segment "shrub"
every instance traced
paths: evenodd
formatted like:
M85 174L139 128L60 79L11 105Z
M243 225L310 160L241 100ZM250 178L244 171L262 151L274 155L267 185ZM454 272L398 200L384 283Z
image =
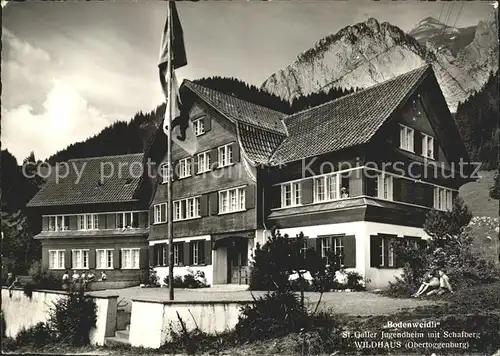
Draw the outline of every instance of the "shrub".
M42 266L41 262L35 261L29 269L28 273L32 280L35 288L36 289L61 290L61 282L59 278L53 274L49 272L47 268Z
M345 286L346 289L349 289L359 291L365 290L365 282L363 276L358 273L359 272L353 271L348 271L347 273L346 271L347 277L347 282Z
M206 282L206 278L203 271L194 271L189 268L184 276L174 276L174 288L192 288L190 289L199 288L205 288L209 286ZM164 283L167 287L169 284L169 279L167 275L164 279Z
M96 324L96 316L97 308L94 300L80 292L81 293L71 293L55 302L52 308L48 323L49 327L53 330L58 341L64 343L75 345L84 345L89 343L89 332Z
M40 346L48 345L54 341L53 333L49 326L45 323L41 322L33 326L26 329L21 330L16 337L16 341L18 346L23 346L27 345Z
M252 341L265 339L271 337L278 337L293 332L298 332L307 325L307 311L302 305L297 295L292 292L276 292L272 291L257 299L255 305L244 307L235 328L235 334L242 340Z
M15 339L8 337L2 337L1 342L1 349L3 352L7 351L11 351L15 350L18 346L17 342Z

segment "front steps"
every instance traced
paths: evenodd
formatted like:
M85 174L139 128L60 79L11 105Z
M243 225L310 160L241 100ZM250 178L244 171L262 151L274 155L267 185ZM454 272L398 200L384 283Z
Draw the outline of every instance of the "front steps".
M126 325L126 326L125 330L116 330L115 332L115 336L111 337L106 337L105 340L105 345L107 346L128 345L130 344L129 339L129 334L130 324Z

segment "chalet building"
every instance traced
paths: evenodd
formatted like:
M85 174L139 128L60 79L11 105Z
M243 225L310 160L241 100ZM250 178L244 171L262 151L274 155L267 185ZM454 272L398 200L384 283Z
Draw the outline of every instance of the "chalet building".
M459 177L458 164L468 156L431 67L425 66L375 86L289 116L187 81L182 84L181 92L197 134L199 150L194 156L189 156L177 146L173 146L174 275L184 274L188 268L205 272L209 284L248 283L248 264L257 243L264 243L272 227L293 238L302 231L307 238L305 248L314 247L326 258L328 250L340 254L343 268L356 270L370 280L371 289L386 286L400 270L390 244L395 239L424 239L428 237L422 228L426 213L432 208L449 210L459 188L467 179ZM167 168L164 161L160 166L160 180L156 186L150 210L152 224L149 231L150 260L163 280L168 274L168 250L166 214Z
M98 279L104 270L109 281L119 281L121 286L138 284L143 272L148 268L149 200L151 193L150 183L143 176L144 154L131 154L119 156L101 157L71 160L52 169L52 175L27 206L42 216L42 231L34 237L40 240L42 245L42 264L56 274L62 275L68 269L75 270L79 273L93 270Z
M173 191L174 275L184 275L188 269L203 271L209 284L249 284L249 263L257 243L264 244L273 226L292 238L301 232L306 236L305 248L314 248L326 258L329 250L337 253L344 268L357 271L370 281L369 288L385 287L400 270L390 244L396 239L428 239L422 227L427 212L432 209L449 210L459 187L468 181L460 163L469 159L431 67L425 66L385 82L290 116L187 81L181 87L182 103L189 111L198 141L198 152L192 157L175 144L172 148L173 163L172 186ZM35 238L42 240L44 265L55 271L66 268L106 270L110 279L139 282L140 275L152 264L163 281L168 274L167 204L168 168L165 162L166 144L164 132L152 124L143 154L73 160L68 163L75 168L65 179L50 179L28 205L43 215L43 230ZM136 167L144 167L147 160L154 163L153 177L133 174L100 179L100 167L104 161L118 166L119 162L137 162ZM85 164L86 169L77 185L78 172Z

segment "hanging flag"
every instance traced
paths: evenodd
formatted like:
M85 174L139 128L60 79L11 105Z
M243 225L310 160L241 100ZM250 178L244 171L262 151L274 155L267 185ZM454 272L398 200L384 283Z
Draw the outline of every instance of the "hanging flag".
M197 150L197 141L192 123L189 118L188 108L184 109L180 98L179 89L174 70L187 64L186 54L183 37L182 29L174 1L168 1L169 10L161 41L159 71L160 82L167 102L163 126L164 133L168 135L168 128L171 122L172 132L172 141L176 143L192 156Z

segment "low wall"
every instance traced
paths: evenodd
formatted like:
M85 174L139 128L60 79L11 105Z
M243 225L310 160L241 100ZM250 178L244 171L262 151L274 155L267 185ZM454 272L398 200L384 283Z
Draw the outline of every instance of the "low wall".
M242 307L255 303L252 301L167 301L138 298L133 299L129 339L131 346L153 348L159 348L166 342L170 340L170 328L179 331L180 326L178 314L186 326L187 330L192 330L197 327L203 332L210 334L216 334L231 330L236 326Z
M15 338L20 331L35 325L40 322L44 322L48 320L53 303L68 294L62 291L51 291L43 290L33 291L31 298L26 296L22 289L12 289L12 296L9 296L9 292L7 288L2 288L1 298L2 302L1 308L6 325L6 336ZM90 335L91 344L98 345L104 345L104 338L110 336L114 336L116 323L117 303L118 296L99 297L90 295L95 300L97 308L97 316L96 327L91 330Z

